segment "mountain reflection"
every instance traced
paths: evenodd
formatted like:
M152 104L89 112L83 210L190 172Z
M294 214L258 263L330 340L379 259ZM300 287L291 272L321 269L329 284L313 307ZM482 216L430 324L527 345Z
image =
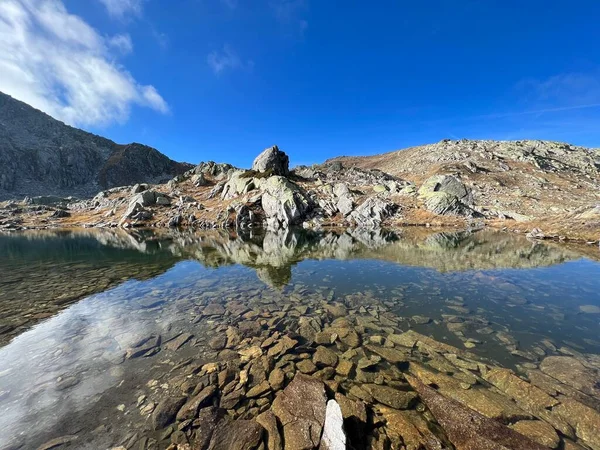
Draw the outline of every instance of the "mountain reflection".
M0 324L0 345L43 318L51 316L65 306L86 296L113 288L130 279L145 280L161 275L181 260L194 260L209 268L238 264L254 269L261 280L271 287L280 289L291 281L293 266L305 260L348 259L368 259L434 269L441 272L506 268L527 268L554 265L584 256L579 249L556 244L529 241L523 236L486 230L474 232L430 233L420 229L405 229L401 231L371 230L339 230L322 232L295 230L238 235L219 230L200 232L167 232L107 230L80 230L36 231L0 236L0 314L3 318Z

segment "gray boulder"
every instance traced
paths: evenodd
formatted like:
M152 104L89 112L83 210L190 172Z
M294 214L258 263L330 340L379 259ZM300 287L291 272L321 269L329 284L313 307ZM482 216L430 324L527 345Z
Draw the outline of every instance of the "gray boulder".
M473 200L470 190L456 177L449 175L436 175L426 180L418 191L419 198L424 201L424 205L426 209L436 214L443 215L469 215L473 213L471 207Z
M269 171L272 175L289 176L289 158L285 153L279 150L277 146L273 146L264 150L262 153L257 156L252 165L252 170L263 173Z
M349 216L350 220L354 221L358 227L379 227L384 219L392 214L395 210L396 206L381 199L376 197L370 197L353 211Z
M267 179L262 181L261 186L263 193L261 202L267 223L267 228L275 230L282 228L286 228L301 221L310 208L310 202L298 186L282 176L272 176Z

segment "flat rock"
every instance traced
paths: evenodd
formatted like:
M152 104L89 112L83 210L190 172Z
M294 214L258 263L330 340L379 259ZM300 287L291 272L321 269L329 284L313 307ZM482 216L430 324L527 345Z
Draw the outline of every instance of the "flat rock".
M547 448L511 429L497 421L486 417L454 400L445 397L432 388L424 384L410 375L406 375L407 380L417 392L437 421L441 425L449 439L457 450L542 450Z
M261 442L264 428L254 420L222 420L217 426L213 433L208 450L252 450L257 448Z
M277 396L272 405L272 410L282 424L285 446L286 450L298 450L311 449L319 445L326 412L326 402L325 387L322 382L314 378L298 373L289 385Z
M37 450L51 450L74 441L79 437L76 435L65 435L48 441L37 448Z
M600 372L586 367L576 358L568 356L551 356L545 358L540 365L540 369L546 374L586 394L593 396L600 397Z
M560 443L560 438L553 427L549 424L543 421L537 420L525 420L523 421L519 421L509 427L513 429L544 446L554 449L558 447Z
M209 385L203 389L199 393L186 403L183 406L178 412L176 417L178 421L182 421L188 419L194 419L197 414L199 409L205 406L208 406L214 396L217 392L217 388L213 385Z
M365 347L371 352L376 354L382 358L394 364L405 362L408 360L408 355L405 351L392 348L383 347L372 345L366 345Z
M318 366L329 366L334 367L338 361L338 357L335 352L323 346L318 346L312 358L314 363Z
M193 337L193 335L189 333L183 333L169 341L165 344L165 347L170 350L175 351L179 349L180 348Z
M574 428L578 438L595 450L600 450L600 413L597 411L572 399L560 396L559 399L561 403L552 409L557 413Z
M179 410L186 402L187 398L183 396L168 396L159 402L152 415L152 421L153 429L156 430L162 429L174 421Z
M401 391L392 387L374 384L364 384L362 387L371 394L374 399L378 402L396 409L408 409L412 407L416 401L418 395L414 392Z
M383 407L378 410L383 416L386 422L385 430L392 439L402 442L407 450L435 449L442 447L435 445L435 440L432 442L434 445L430 445L429 439L421 433L421 432L410 419L407 411L399 411L392 409Z

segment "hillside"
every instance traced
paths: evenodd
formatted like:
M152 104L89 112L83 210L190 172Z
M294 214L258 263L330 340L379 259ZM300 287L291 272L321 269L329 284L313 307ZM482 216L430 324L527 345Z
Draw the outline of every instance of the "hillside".
M419 185L434 175L447 174L459 178L470 190L477 210L489 217L496 213L499 218L507 215L516 219L537 218L576 213L582 208L587 208L600 204L600 153L595 149L588 149L563 143L544 141L503 141L445 140L438 143L410 148L372 156L358 157L340 157L329 160L325 164L341 163L346 168L376 169Z
M163 184L141 185L104 190L90 200L67 204L47 205L6 203L0 206L0 229L71 227L115 227L224 228L252 234L254 229L280 230L296 226L307 228L338 227L368 228L414 226L471 229L489 226L526 233L536 239L572 239L596 243L600 237L600 163L597 152L567 144L539 141L444 141L439 143L370 157L342 157L309 167L302 166L289 170L289 157L276 146L267 149L257 156L250 170L239 169L227 164L203 163Z
M95 195L99 190L141 182L159 183L167 180L187 170L192 166L175 162L151 147L139 144L119 145L110 140L69 126L28 105L0 92L0 199L45 195L86 197Z

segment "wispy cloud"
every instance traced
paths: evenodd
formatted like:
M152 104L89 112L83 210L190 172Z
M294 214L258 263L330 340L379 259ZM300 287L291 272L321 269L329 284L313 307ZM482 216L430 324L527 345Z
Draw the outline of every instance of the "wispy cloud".
M0 90L70 124L77 125L105 125L116 122L121 123L127 121L132 105L138 105L151 108L162 113L168 112L168 105L154 87L138 83L129 72L116 61L116 55L132 49L131 39L124 35L108 38L102 36L81 18L68 12L61 0L1 0L0 6ZM117 54L113 53L118 48Z
M125 33L126 34L118 34L108 38L108 42L109 46L119 51L120 53L125 54L131 53L133 50L133 44L131 38L129 34Z
M516 87L517 93L522 96L526 103L536 105L543 105L549 108L576 107L576 108L587 105L592 105L600 103L600 72L586 73L577 72L579 73L567 73L555 75L545 79L535 79L531 78L525 79L518 83Z
M297 33L303 36L308 26L308 21L303 16L308 8L308 0L270 0L269 5L273 13L276 20L291 33Z
M216 50L210 53L207 57L207 63L216 75L218 75L227 70L244 69L252 69L254 64L251 60L244 62L234 50L228 45L224 45L223 49L218 51Z
M142 12L143 8L143 4L144 0L99 0L106 8L108 12L111 16L123 20L132 17L140 16Z

